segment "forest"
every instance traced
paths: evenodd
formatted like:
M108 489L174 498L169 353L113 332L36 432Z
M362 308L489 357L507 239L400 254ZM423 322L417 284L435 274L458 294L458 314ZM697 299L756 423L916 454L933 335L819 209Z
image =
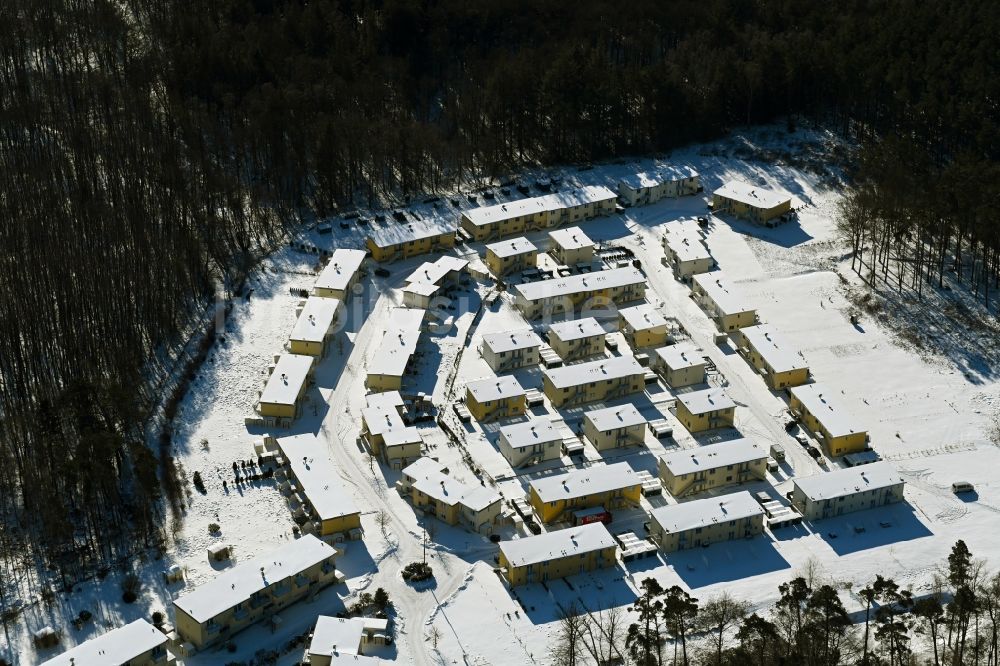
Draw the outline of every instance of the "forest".
M617 663L638 666L775 666L787 665L834 666L851 663L860 666L888 666L980 664L990 666L1000 663L1000 573L990 573L960 539L936 572L931 590L921 595L878 573L861 589L846 590L865 605L860 618L850 617L838 593L843 586L829 579L813 559L797 577L779 585L779 598L773 609L765 613L752 612L753 605L726 592L701 601L676 585L665 590L654 577L641 581L641 594L632 607L636 621L627 624L623 606L599 614L573 606L562 610L553 656L555 666L581 666L592 663Z
M508 174L523 166L582 162L663 151L759 122L816 122L850 137L860 148L844 213L843 229L872 275L880 255L914 257L907 280L920 285L950 269L970 279L987 299L1000 273L1000 229L991 215L1000 192L998 115L1000 3L851 0L835 3L722 0L638 0L625 6L596 0L470 3L453 0L221 0L200 4L155 0L12 0L0 4L0 552L0 578L30 581L41 572L62 584L99 572L169 538L169 508L179 508L169 434L149 436L179 349L198 327L219 286L232 295L255 263L305 221L356 205L374 205Z

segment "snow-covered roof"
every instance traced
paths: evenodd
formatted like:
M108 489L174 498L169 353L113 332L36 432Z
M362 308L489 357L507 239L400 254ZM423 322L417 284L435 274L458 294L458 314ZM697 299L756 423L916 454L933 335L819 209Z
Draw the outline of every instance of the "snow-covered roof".
M442 468L437 464L422 463L423 457L403 470L403 474L411 478L413 487L425 495L451 506L460 504L474 511L480 511L501 500L501 495L495 490L482 485L466 484L443 473Z
M682 369L704 365L705 361L704 353L694 344L690 342L681 342L676 344L656 349L654 352L671 371L676 371Z
M166 643L168 638L160 631L143 619L139 619L124 626L110 631L76 646L51 659L44 662L42 666L103 666L128 663L131 659Z
M471 209L464 212L463 216L476 226L483 226L514 218L589 204L596 202L616 199L617 195L606 186L585 186L572 190L488 206Z
M588 421L599 431L604 432L620 428L625 428L641 424L644 425L648 422L631 402L624 405L604 408L590 411L585 414L584 418Z
M680 261L694 261L707 259L711 259L711 254L705 245L699 239L679 234L668 234L664 240L664 244L671 252L677 256Z
M529 239L522 237L515 238L501 241L485 245L486 250L501 258L504 258L532 252L537 252L537 248Z
M336 552L334 548L311 534L307 534L298 539L283 544L266 555L245 561L225 571L212 580L181 596L174 600L174 605L200 623L206 622L269 586L299 573L334 556Z
M342 303L339 299L310 296L306 301L305 305L300 313L290 336L290 340L310 342L321 342L332 325L339 311L342 307Z
M765 448L750 439L744 438L688 449L684 449L673 451L661 456L660 461L673 475L678 476L767 458L769 454Z
M580 227L576 226L554 230L548 233L552 242L564 250L572 250L593 247L594 243L584 232Z
M645 370L632 356L622 356L602 359L583 363L555 368L547 368L543 370L543 375L547 377L555 388L562 388L578 386L591 382L611 380L636 375L644 376Z
M896 469L891 463L882 461L869 464L836 470L805 477L794 479L794 485L807 497L813 501L820 501L872 490L881 489L903 484L903 480Z
M831 437L838 437L866 431L857 422L855 418L841 403L830 387L822 383L813 383L790 388L791 395L802 403L807 411L816 418L829 433Z
M515 377L508 375L467 382L467 389L478 403L483 403L489 401L499 400L511 397L525 395L526 391L520 384Z
M661 183L679 181L699 176L697 171L693 167L685 165L661 166L654 170L623 176L620 180L621 183L634 190L659 186Z
M724 315L729 315L754 311L755 308L749 305L741 291L734 286L720 270L694 275L693 279Z
M446 217L434 216L401 223L391 218L382 226L377 227L373 226L367 236L377 247L385 248L417 240L443 235L456 233L458 226L458 220L450 216Z
M366 633L385 633L388 627L388 621L383 619L364 617L340 618L320 615L317 620L308 651L310 655L330 656L334 654L355 655L360 651L362 636Z
M736 406L723 388L714 387L707 389L677 395L677 399L693 415L732 408Z
M259 401L263 403L286 405L294 405L302 387L313 365L314 357L307 355L285 353L280 355L273 371L267 381Z
M433 296L440 288L438 285L427 282L410 282L403 289L404 292L414 293L423 296Z
M762 324L741 329L740 331L747 341L776 373L806 368L809 366L800 353L787 343L784 337L768 324Z
M338 248L333 253L328 263L321 273L314 287L333 290L344 290L356 274L366 256L366 252L362 250Z
M430 457L425 456L419 458L401 471L402 475L409 478L412 481L434 473L444 473L445 467L438 461Z
M661 506L651 511L651 516L664 532L674 534L712 525L762 515L765 511L747 490L715 497L689 501L678 504Z
M551 502L576 498L602 493L642 484L642 479L626 461L609 465L597 465L533 480L530 484L542 502Z
M549 333L554 335L561 340L565 342L597 336L602 336L606 334L605 330L597 320L593 316L580 319L553 323L549 325Z
M626 286L634 284L646 284L646 278L639 270L633 267L626 267L574 275L564 278L543 280L515 285L514 289L520 296L529 301L534 301L549 297L560 296Z
M524 329L522 330L510 331L487 334L483 336L484 345L495 353L499 353L523 349L539 347L543 342L540 338L532 329Z
M751 185L742 181L733 180L726 183L715 191L715 195L729 199L757 208L770 209L789 201L791 196L774 191Z
M500 434L512 448L519 448L527 446L561 440L562 436L549 417L533 419L523 422L501 427Z
M371 375L402 376L418 343L426 310L417 308L390 308L388 316L386 331L378 348L368 365L367 372Z
M559 530L513 540L500 542L500 548L511 567L519 567L546 562L557 559L602 550L616 546L616 542L602 522L596 522L576 527Z
M663 315L652 305L647 303L636 306L625 308L619 310L619 315L631 329L638 331L667 326L667 321Z
M451 256L446 255L439 257L435 262L425 262L406 278L406 282L411 283L426 283L436 285L446 276L450 273L455 272L459 272L465 269L469 262L466 260Z
M382 393L373 394L368 397L368 406L362 408L362 414L369 431L373 435L381 435L389 446L412 443L422 441L418 428L406 425L398 409L405 403L397 390Z
M277 438L277 444L288 463L294 476L298 481L304 494L313 508L319 520L324 521L352 515L360 513L352 497L345 489L341 482L341 477L328 452L324 441L309 433Z

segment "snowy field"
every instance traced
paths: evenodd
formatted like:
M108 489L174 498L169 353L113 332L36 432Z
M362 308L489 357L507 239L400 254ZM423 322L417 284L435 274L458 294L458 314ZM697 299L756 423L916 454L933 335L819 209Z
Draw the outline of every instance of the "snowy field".
M830 135L804 132L789 136L771 128L716 144L677 151L658 162L691 165L700 172L706 195L668 200L581 224L590 238L631 248L648 277L647 300L680 325L717 367L709 382L725 386L737 404L736 430L692 437L674 420L676 443L647 436L645 445L602 455L587 444L588 460L625 461L656 476L656 458L672 447L689 448L738 433L764 444L781 443L788 455L780 470L763 481L739 488L783 498L794 478L824 471L784 429L786 404L731 346L714 344L715 327L661 260L664 228L705 214L708 193L732 177L792 194L800 221L769 230L727 218L712 218L706 242L722 269L742 288L764 322L771 324L803 352L816 379L831 387L871 434L871 447L898 466L907 483L904 503L701 549L658 557L542 585L508 589L493 570L498 547L483 537L421 517L392 489L400 474L373 464L358 443L366 366L377 349L390 307L402 305L402 279L430 255L389 264L387 278L368 272L347 312L346 326L319 367L303 413L292 429L272 434L317 433L324 442L363 515L364 540L347 543L337 565L348 581L285 611L278 631L257 626L234 637L235 651L211 650L184 661L194 666L250 661L259 649L282 650L292 638L311 629L317 615L342 611L362 592L385 588L394 604L395 645L379 655L402 664L547 664L560 608L572 605L594 611L632 603L640 580L651 575L665 585L679 584L703 601L725 590L764 609L776 600L778 585L807 567L840 585L848 612L861 605L853 593L879 572L920 593L957 539L963 538L977 557L1000 553L1000 451L989 435L1000 406L1000 385L994 368L969 363L959 352L934 357L902 346L892 328L867 316L852 325L848 294L860 284L833 227L839 195L835 173L814 168L837 143ZM288 247L269 258L252 280L253 295L236 303L222 343L217 344L181 407L174 453L188 474L200 471L208 492L192 491L190 506L166 555L137 564L144 588L136 604L120 602L122 571L82 585L50 604L32 603L11 629L10 642L0 653L18 664L35 664L79 642L158 610L170 617L170 599L217 575L205 551L219 541L234 546L235 563L261 555L293 537L291 513L272 481L236 486L232 481L232 462L253 457L253 443L264 431L245 427L270 358L281 351L296 317L291 287L309 288L315 279L316 257ZM499 424L460 424L450 406L468 381L493 375L477 351L484 334L528 326L506 294L484 306L493 283L471 281L443 330L422 335L416 373L405 380L404 392L426 391L461 441L459 446L432 425L423 429L430 451L460 480L479 483L463 452L507 500L523 497L530 478L575 464L567 457L527 471L511 469L496 447ZM647 160L561 171L564 183L616 185L618 177L654 166ZM634 402L645 417L671 419L672 392L657 383L646 393L613 403ZM424 556L424 527L433 533L425 548L436 573L433 587L416 590L401 581L399 568ZM362 246L364 227L341 228L335 219L332 234L309 233L301 239L325 249ZM616 516L610 531L641 531L647 510L670 501L666 496ZM48 625L63 633L61 648L40 652L31 647L31 632ZM547 402L534 413L559 415L574 433L585 409L556 410ZM967 502L950 493L952 481L974 482L978 495ZM187 582L166 586L161 574L174 563L184 568ZM535 368L514 373L524 386L541 388L541 373ZM77 631L68 622L85 608L95 619ZM454 253L471 259L483 250L481 244L459 245ZM278 664L298 663L302 649L283 653ZM543 232L527 236L544 248ZM210 522L222 526L220 535L209 535ZM432 215L430 204L414 208ZM621 339L618 353L631 353ZM389 515L383 530L380 511Z

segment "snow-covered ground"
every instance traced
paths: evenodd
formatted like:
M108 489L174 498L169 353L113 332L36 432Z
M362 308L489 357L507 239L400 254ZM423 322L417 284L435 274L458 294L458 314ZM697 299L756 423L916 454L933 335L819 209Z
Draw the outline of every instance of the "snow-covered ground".
M277 649L311 628L317 614L335 614L362 592L385 587L395 605L396 646L385 654L401 663L542 664L548 661L559 610L572 604L593 611L630 604L643 577L683 586L703 600L725 590L763 609L776 599L778 585L807 566L838 582L860 587L878 571L918 591L927 587L934 569L959 537L981 557L1000 552L1000 483L994 476L1000 452L988 436L1000 404L996 370L962 363L961 355L928 356L901 345L893 329L867 316L853 326L848 293L860 288L833 228L837 202L836 172L824 168L822 156L838 145L833 137L811 131L789 136L770 128L715 144L678 151L660 161L695 166L708 193L732 176L791 193L801 206L799 222L771 230L713 217L706 241L719 264L757 306L759 314L802 350L816 379L832 387L871 433L872 446L900 469L907 482L905 503L740 541L636 562L618 568L510 591L493 571L497 547L482 537L417 516L393 488L399 473L374 465L356 442L365 399L364 368L377 348L389 308L401 304L402 279L429 256L388 265L388 278L367 273L330 354L321 362L303 416L287 434L312 431L322 438L363 515L364 540L347 543L338 564L348 582L282 613L281 629L253 628L234 637L236 652L210 651L185 660L195 666L250 660L259 649ZM7 653L19 664L35 664L66 647L159 609L169 615L170 599L218 574L204 554L213 542L232 544L237 562L261 555L293 536L291 514L273 483L233 484L232 462L250 458L261 431L244 427L270 357L280 352L294 321L296 301L288 289L312 285L315 257L289 248L273 255L251 281L252 297L236 302L223 342L216 346L181 407L174 453L189 475L198 470L206 482L205 496L193 489L186 515L164 556L135 564L145 588L136 604L120 602L122 571L82 584L50 605L34 604L13 624ZM662 202L580 225L593 240L628 246L640 261L650 283L647 299L680 324L719 369L710 381L725 386L737 403L736 431L763 443L781 443L789 455L778 473L746 488L783 496L794 477L823 471L783 429L785 404L731 347L714 345L715 327L661 261L663 226L705 214L705 195ZM531 477L574 464L567 458L527 472L512 470L495 447L499 424L460 424L449 405L469 381L493 374L477 353L483 334L528 326L504 294L491 306L482 305L493 284L473 282L463 289L448 327L422 335L416 374L407 379L406 391L427 391L461 441L459 447L436 427L423 428L430 450L462 481L479 481L463 456L509 499L522 496ZM676 443L647 437L645 446L602 455L587 445L588 460L623 461L656 474L656 459L667 446L695 447L721 434L690 436L674 421ZM615 185L618 176L652 166L647 160L563 171L564 183ZM362 247L364 227L341 228L335 220L332 235L310 232L302 238L321 248ZM399 568L424 556L424 545L437 577L433 587L417 590L401 582ZM658 384L633 400L646 417L667 417L673 393ZM65 634L61 648L38 653L31 645L30 633L47 624ZM645 510L617 514L611 531L642 531ZM547 403L535 413L560 414L575 433L584 409L555 410ZM949 491L956 479L975 483L977 498L964 502ZM173 563L185 568L187 583L165 586L161 574ZM514 373L525 386L541 387L541 374L535 369ZM85 608L95 619L77 631L68 622ZM297 648L278 662L289 665L302 656ZM483 248L475 244L455 250L470 257ZM845 600L852 611L857 603L845 584ZM209 535L208 524L220 524L221 535ZM768 161L752 160L765 147ZM645 509L671 500L656 497ZM377 515L389 515L383 531Z

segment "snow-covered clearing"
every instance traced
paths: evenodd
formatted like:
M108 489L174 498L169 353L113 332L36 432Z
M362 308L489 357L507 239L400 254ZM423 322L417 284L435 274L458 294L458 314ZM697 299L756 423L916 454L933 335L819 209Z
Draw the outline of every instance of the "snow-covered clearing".
M1000 463L1000 450L989 438L1000 404L996 367L969 362L958 349L942 356L915 352L883 321L864 315L857 326L848 317L860 284L832 227L839 195L834 178L813 168L835 141L825 134L802 132L791 137L772 129L672 154L661 161L695 166L707 193L732 176L791 193L802 206L798 223L770 230L713 217L706 242L722 268L741 285L761 316L802 350L816 378L833 388L870 432L873 449L899 466L907 482L906 503L703 549L658 557L511 592L492 570L498 546L477 535L418 516L393 488L399 473L374 465L356 442L365 398L364 367L378 346L389 307L401 304L402 279L429 256L388 265L389 277L364 276L361 294L348 306L347 326L318 369L304 414L290 431L319 433L363 514L364 540L347 543L338 564L348 581L282 613L283 623L275 633L260 625L235 636L236 652L208 651L185 661L195 666L250 660L259 649L279 649L312 627L317 614L335 614L362 592L385 587L395 605L395 646L382 655L402 663L547 664L560 608L571 604L594 611L632 602L639 580L648 576L687 587L702 600L725 590L763 609L776 599L778 584L816 562L821 576L859 588L877 571L921 591L958 537L979 557L1000 552L1000 483L993 472ZM121 571L83 585L49 605L32 604L12 628L10 654L18 664L33 664L111 627L170 608L170 599L217 574L204 555L208 546L219 541L234 545L236 562L264 553L293 536L291 514L272 481L236 486L232 479L232 461L251 458L261 432L244 427L270 356L280 352L294 321L296 301L289 287L310 287L316 257L289 248L272 256L252 281L253 296L237 301L225 332L182 405L175 439L175 456L189 474L199 470L208 490L204 496L193 490L185 520L163 558L136 564L145 585L139 601L128 606L120 601ZM663 225L705 214L705 195L661 202L581 224L591 239L627 246L641 262L649 281L648 300L679 323L719 369L710 381L725 385L737 404L736 430L762 443L781 443L789 455L778 473L745 489L784 495L794 477L823 471L783 429L785 403L731 347L714 345L715 327L661 261ZM451 397L462 393L465 382L493 374L476 352L483 334L528 326L505 294L489 307L481 303L493 285L473 282L462 293L449 326L421 337L417 373L407 379L406 392L427 391L483 476L509 499L522 496L530 477L573 464L568 458L523 473L512 470L496 448L498 424L460 424L450 408ZM674 421L677 444L647 436L646 445L602 456L588 444L587 459L622 460L656 475L656 458L667 446L696 447L721 433L691 437ZM459 448L435 427L424 427L431 452L461 480L478 482ZM615 185L618 176L652 166L647 161L563 170L564 183ZM426 552L437 576L432 588L415 589L403 583L397 570L423 556L423 525L434 534ZM362 247L364 227L334 225L330 236L309 232L304 239L321 248ZM667 417L671 391L653 384L648 392L632 399L646 417ZM40 652L31 647L30 632L48 624L64 632L60 649ZM645 510L617 513L611 532L642 531ZM978 497L964 502L949 491L956 479L974 482ZM185 567L187 584L163 585L162 573L173 563ZM561 410L568 429L575 432L585 409ZM541 387L538 369L515 372L524 386ZM84 608L96 619L77 632L69 623ZM749 159L761 145L784 164ZM278 661L290 664L302 656L298 648ZM482 247L474 244L455 251L470 257ZM208 524L219 523L222 535L210 536ZM844 587L849 611L858 603ZM388 514L384 537L377 515ZM537 414L558 412L547 403ZM669 500L655 497L646 510Z

